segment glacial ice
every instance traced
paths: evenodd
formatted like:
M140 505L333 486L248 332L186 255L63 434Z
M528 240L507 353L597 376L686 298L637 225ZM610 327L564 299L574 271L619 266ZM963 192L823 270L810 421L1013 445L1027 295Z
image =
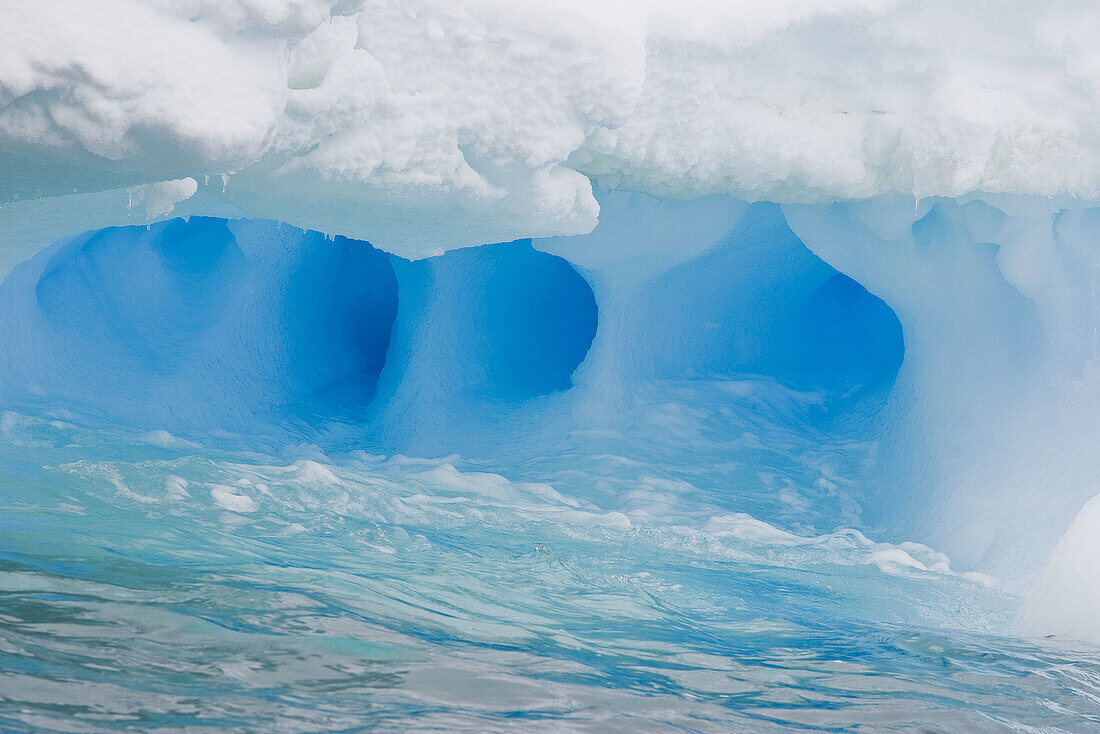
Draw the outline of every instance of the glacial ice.
M999 3L940 0L594 2L249 0L65 0L41 7L9 2L0 8L0 404L0 434L6 446L67 446L78 426L123 432L147 451L179 452L169 470L154 462L63 463L64 472L106 485L138 506L205 501L228 525L283 512L289 538L311 512L340 525L345 509L398 528L396 548L432 546L431 523L514 532L629 538L654 555L705 552L789 568L842 566L868 600L867 619L985 629L1001 593L1014 600L1016 635L1100 642L1100 487L1100 295L1100 140L1094 122L1100 109L1100 15L1071 0ZM290 451L291 466L263 465L269 455ZM921 583L938 602L923 606L913 596ZM196 468L190 453L216 457ZM410 516L424 535L401 529Z
M726 400L757 400L759 387L739 396L732 386L747 375L805 394L812 428L879 446L856 514L832 518L869 529L885 540L923 542L945 552L961 567L990 573L1023 594L1082 505L1094 494L1096 418L1095 313L1087 247L1100 220L1089 208L1046 211L973 201L883 199L832 205L751 204L726 196L665 202L644 194L604 192L600 225L589 235L480 246L413 262L341 236L333 238L270 221L196 217L100 230L58 243L15 268L0 291L6 317L0 328L0 399L6 406L51 406L148 429L166 428L191 441L209 432L315 434L381 451L519 462L526 440L545 448L585 430L631 434L630 405L665 384L732 380L724 393L698 398L692 410L721 410ZM1076 625L1073 636L1094 637L1095 630Z

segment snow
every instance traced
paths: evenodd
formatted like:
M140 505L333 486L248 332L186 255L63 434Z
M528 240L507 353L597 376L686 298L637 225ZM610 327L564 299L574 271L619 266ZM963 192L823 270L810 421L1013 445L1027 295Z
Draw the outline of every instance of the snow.
M0 201L103 191L191 177L211 196L194 213L230 204L237 215L269 217L321 231L351 235L407 257L435 254L449 247L590 231L599 211L589 182L679 197L728 192L743 199L806 203L897 193L919 197L987 192L1092 199L1100 189L1100 138L1092 125L1100 98L1100 54L1093 43L1100 19L1079 2L1002 2L990 24L986 2L875 0L752 2L518 2L501 0L324 2L320 0L138 3L127 0L68 1L41 7L7 2L0 11L8 41L0 51L0 162L5 170Z
M164 216L172 212L177 204L191 197L197 192L198 184L192 177L138 186L131 190L131 196L134 203L143 203L148 217L155 218Z
M5 42L0 54L0 130L5 150L30 149L55 166L37 167L5 181L11 195L54 195L72 192L72 186L57 176L58 171L85 169L86 191L105 188L102 183L130 179L135 183L156 182L154 177L186 166L204 169L241 165L263 154L266 136L279 119L286 101L285 65L277 61L287 42L276 35L232 33L216 18L193 22L188 18L199 9L181 5L106 0L74 1L39 6L6 2L2 10Z

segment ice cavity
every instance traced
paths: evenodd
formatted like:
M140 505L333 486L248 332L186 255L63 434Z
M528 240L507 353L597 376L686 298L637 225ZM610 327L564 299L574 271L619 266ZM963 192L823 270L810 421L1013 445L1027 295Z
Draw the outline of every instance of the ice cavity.
M382 424L373 403L380 387L388 416L415 412L415 422L444 422L450 405L459 416L472 404L511 404L571 387L571 375L586 354L596 328L596 305L590 288L567 262L518 243L457 251L425 261L408 262L346 237L331 237L268 221L191 217L145 226L111 227L61 242L16 269L0 289L5 318L0 327L0 401L10 405L32 402L147 427L166 427L200 433L211 429L258 430L296 416L343 415L360 424Z
M1100 20L1073 1L1001 3L992 26L984 2L885 0L746 2L557 2L393 0L63 1L43 7L8 2L0 12L7 37L0 59L0 203L116 190L125 202L127 188L192 177L203 188L193 213L227 211L365 239L403 257L435 254L450 246L588 232L598 212L589 181L680 197L726 192L750 200L805 202L887 194L960 196L976 191L1091 198L1100 190L1100 140L1094 131L1100 76L1095 38Z
M1047 552L1083 504L1095 494L1100 460L1094 446L1099 430L1100 383L1096 373L1098 310L1094 246L1100 233L1096 208L1051 211L1010 201L926 201L915 208L911 199L785 209L791 227L816 254L856 279L889 304L903 324L907 354L883 420L883 492L893 498L892 506L879 508L879 520L900 530L917 528L956 561L992 569L1006 578L1026 577L1036 572Z
M296 404L308 397L359 405L370 402L384 361L397 308L397 280L388 256L364 243L305 232L271 222L194 218L141 227L108 228L61 243L15 271L4 285L0 393L8 402L32 398L152 426L196 425L200 419L231 421Z
M602 194L601 225L589 236L536 240L537 247L576 263L589 278L599 298L601 327L589 358L578 377L598 399L609 400L641 382L672 379L719 379L736 375L763 375L800 390L820 391L834 400L878 393L893 382L904 352L901 328L886 304L812 254L790 229L778 205L751 204L721 195L685 202L660 201L644 194Z

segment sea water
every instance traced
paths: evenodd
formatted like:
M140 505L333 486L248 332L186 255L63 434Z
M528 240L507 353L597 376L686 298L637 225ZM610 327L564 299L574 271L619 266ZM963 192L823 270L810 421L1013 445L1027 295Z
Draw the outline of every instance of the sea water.
M636 398L619 431L577 431L514 462L368 453L346 440L325 448L288 437L225 435L220 441L194 442L170 434L88 426L65 411L36 415L7 411L0 421L0 728L15 731L839 731L1091 731L1100 726L1100 656L1086 646L1013 638L1009 633L1017 599L990 576L954 572L945 557L917 543L885 544L842 525L858 512L864 467L874 446L818 432L806 418L815 400L765 380L657 383Z

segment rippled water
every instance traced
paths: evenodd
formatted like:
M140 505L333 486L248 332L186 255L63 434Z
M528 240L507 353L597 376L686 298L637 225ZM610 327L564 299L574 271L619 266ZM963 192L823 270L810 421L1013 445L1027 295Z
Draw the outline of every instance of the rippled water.
M582 435L508 468L456 458L418 459L272 442L265 451L201 447L160 432L143 435L79 428L70 421L4 413L0 428L0 729L15 731L195 730L242 731L448 730L709 731L1094 731L1100 728L1100 656L1093 650L1014 639L1007 634L1016 600L985 577L953 573L942 556L920 545L881 545L844 526L858 517L857 470L869 447L819 441L745 422L745 432L726 430L739 416L722 414L728 442L695 443L706 427L680 431L685 409L675 402L647 405L643 425L664 435L665 453L623 449L638 436Z

